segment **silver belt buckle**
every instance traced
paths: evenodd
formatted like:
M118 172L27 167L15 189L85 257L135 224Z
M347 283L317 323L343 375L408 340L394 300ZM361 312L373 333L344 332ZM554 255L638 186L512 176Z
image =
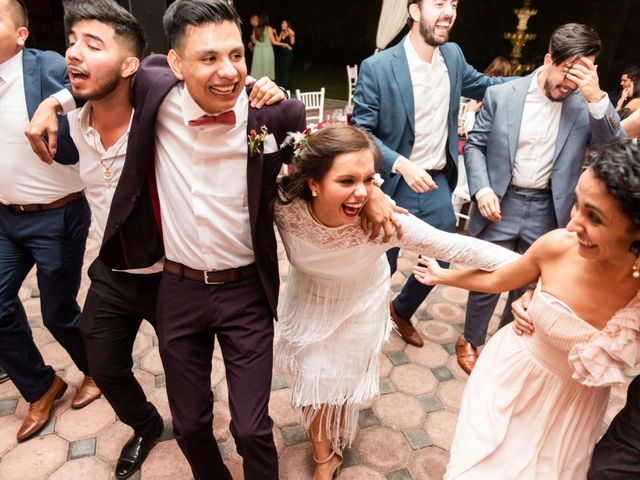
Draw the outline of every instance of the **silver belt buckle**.
M207 271L203 271L204 281L205 284L208 285L217 285L226 283L224 282L219 282L209 281L208 278L208 273L211 273Z

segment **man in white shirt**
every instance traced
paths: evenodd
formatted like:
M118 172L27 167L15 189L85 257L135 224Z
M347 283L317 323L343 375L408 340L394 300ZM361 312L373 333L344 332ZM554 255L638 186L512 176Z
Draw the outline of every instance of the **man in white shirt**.
M505 81L501 78L484 76L467 63L458 45L447 41L457 15L457 0L409 0L408 7L410 33L398 45L368 58L362 63L354 96L353 122L371 133L381 150L383 158L384 192L419 218L439 229L451 232L455 230L456 220L450 196L457 182L458 110L461 96L481 100L487 87ZM390 309L397 331L406 342L418 347L423 346L423 340L411 323L411 318L433 287L424 285L411 275L396 298L391 302ZM396 269L398 248L388 251L392 275Z
M80 109L68 113L71 134L80 154L80 174L92 212L95 232L102 242L112 200L123 170L131 123L134 113L130 100L131 83L138 69L145 45L144 34L138 20L112 0L76 0L65 3L65 26L69 40L66 58L74 98L88 102ZM88 271L91 282L80 323L88 354L90 367L95 379L120 420L133 428L134 434L123 447L117 462L115 476L119 479L129 478L138 470L163 431L163 421L155 407L149 402L132 372L132 348L142 319L146 319L155 327L157 294L162 268L161 259L150 267L125 270L111 270L98 257ZM40 118L50 109L73 103L67 90L63 90L44 103L35 116ZM263 86L255 89L258 94L268 92L276 84L261 82ZM283 98L276 87L264 100ZM32 125L27 131L39 141L40 135Z
M488 89L473 130L469 134L463 151L470 192L475 203L470 214L469 234L522 253L539 237L549 231L567 224L573 203L574 189L581 171L585 149L590 145L607 143L618 136L624 136L618 117L606 94L599 87L597 68L593 63L601 48L600 38L592 28L578 24L565 24L552 34L543 66L530 75L514 81ZM471 291L467 305L464 335L458 338L456 346L458 362L468 374L478 358L477 348L484 343L488 325L499 296ZM510 292L500 325L513 321L511 302L522 294L522 290Z
M68 123L61 121L59 146L56 157L59 162L53 168L43 164L31 150L23 132L39 102L68 83L64 60L56 53L23 48L28 35L28 13L22 0L0 0L0 148L2 152L0 183L0 363L30 406L17 435L18 442L27 439L43 427L49 418L54 401L62 396L68 385L44 361L34 343L24 310L18 296L21 284L35 263L44 324L85 375L84 380L72 402L73 408L81 408L100 396L100 392L91 379L85 351L78 325L80 310L75 298L79 287L86 239L90 222L90 214L77 169L77 152L68 135Z

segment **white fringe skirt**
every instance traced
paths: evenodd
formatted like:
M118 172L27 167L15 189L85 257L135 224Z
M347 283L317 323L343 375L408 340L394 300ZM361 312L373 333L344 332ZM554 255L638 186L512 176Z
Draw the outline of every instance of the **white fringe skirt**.
M357 429L358 414L363 402L379 395L379 361L382 345L388 338L391 327L389 312L389 270L386 257L382 256L356 278L342 279L321 279L290 267L287 286L279 306L279 339L275 348L276 372L287 374L292 381L292 405L301 411L303 425L307 430L317 415L322 414L323 429L331 442L334 450L340 452L353 442Z

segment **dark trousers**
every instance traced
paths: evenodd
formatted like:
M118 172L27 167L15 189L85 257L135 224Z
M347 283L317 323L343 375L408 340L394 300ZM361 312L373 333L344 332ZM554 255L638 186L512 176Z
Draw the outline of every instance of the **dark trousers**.
M433 179L439 188L423 193L418 193L412 190L401 178L393 195L398 206L405 208L414 215L434 227L447 232L455 233L455 215L451 200L452 193L444 174L436 174ZM394 309L400 317L409 320L425 299L433 287L422 284L411 274L398 295L394 300ZM397 268L398 248L388 250L387 254L392 276ZM438 262L444 268L448 268L449 264L445 262Z
M148 401L144 392L132 373L132 351L137 332L143 319L155 325L155 311L158 288L161 274L132 274L124 272L114 272L97 258L88 270L91 282L80 321L80 328L86 345L90 369L93 377L120 420L132 427L137 435L150 436L156 434L158 424L161 419L157 409Z
M588 480L626 480L640 478L640 375L633 380L628 389L627 400L625 406L614 418L608 429L596 446L592 458L591 465L588 475Z
M254 480L276 480L278 476L277 454L272 436L272 423L268 411L272 372L273 340L273 317L257 275L236 282L218 285L207 285L165 273L162 277L158 297L157 327L161 357L165 369L167 390L176 440L189 462L196 480L231 480L230 473L224 464L212 432L213 410L213 396L211 385L212 355L216 336L221 348L226 371L231 419L230 430L235 440L238 452L244 459L244 478Z
M545 191L515 187L510 187L501 201L501 210L502 220L498 222L490 222L476 237L522 254L541 236L557 227L552 195L550 191ZM464 331L465 339L476 347L484 344L490 320L499 299L500 295L480 292L470 292L468 298ZM499 324L500 328L514 320L511 310L511 304L524 293L525 288L509 291L507 301ZM480 214L477 210L473 214Z
M81 197L68 203L60 208L30 213L16 213L5 205L0 205L0 362L26 401L33 402L39 399L51 385L54 375L53 369L45 363L33 340L25 312L18 297L19 290L30 269L36 264L43 323L83 373L88 374L89 370L84 346L78 326L80 310L76 300L81 278L81 270L90 220L90 211L85 198Z

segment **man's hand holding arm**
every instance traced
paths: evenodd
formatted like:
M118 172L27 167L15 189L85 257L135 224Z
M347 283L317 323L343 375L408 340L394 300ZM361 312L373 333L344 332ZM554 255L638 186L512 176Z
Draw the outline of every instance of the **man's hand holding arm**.
M252 107L259 109L266 105L271 105L286 99L287 97L283 90L274 82L265 76L256 81L252 76L247 76L246 85L254 84L250 93L249 100Z
M25 134L33 150L43 162L50 164L53 163L57 148L57 139L59 123L57 116L64 113L63 105L57 96L51 96L46 99L38 106L25 130ZM66 92L71 96L66 89L58 93Z
M383 241L389 241L395 233L398 239L402 238L402 225L396 213L406 214L408 210L395 206L392 202L382 191L381 189L376 187L372 191L360 214L361 218L361 227L365 233L369 233L369 222L372 222L371 235L371 239L377 238L381 228L385 231Z

